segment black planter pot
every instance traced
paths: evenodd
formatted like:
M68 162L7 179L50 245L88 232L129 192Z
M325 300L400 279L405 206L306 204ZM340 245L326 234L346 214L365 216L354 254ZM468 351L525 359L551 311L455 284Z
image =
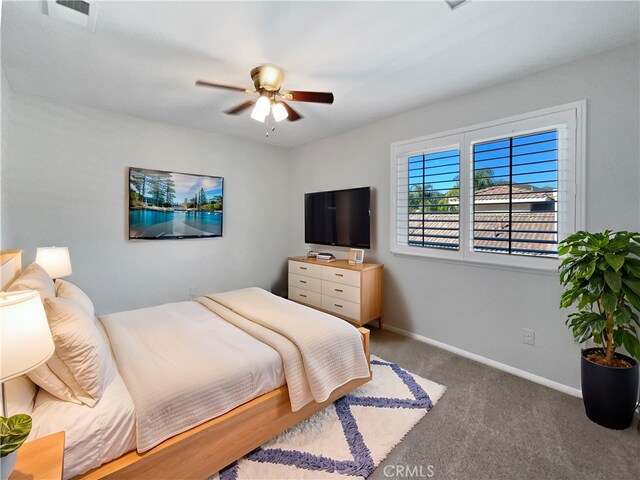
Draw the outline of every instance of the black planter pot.
M602 426L613 429L627 429L631 424L638 399L639 369L637 361L625 355L616 353L615 357L624 359L634 366L630 368L618 368L601 365L586 360L585 355L594 351L603 351L599 348L590 348L582 351L581 362L581 380L583 400L587 416L592 421Z

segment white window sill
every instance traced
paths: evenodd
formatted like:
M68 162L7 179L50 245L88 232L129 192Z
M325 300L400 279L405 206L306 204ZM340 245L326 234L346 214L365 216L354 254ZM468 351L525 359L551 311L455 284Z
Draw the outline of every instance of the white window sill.
M506 258L500 258L498 263L493 257L486 260L474 258L478 255L487 255L491 257L506 256L499 254L475 254L473 259L465 258L458 258L446 257L428 252L423 252L393 251L390 252L395 256L417 258L421 258L426 260L474 267L478 267L535 274L549 276L557 276L560 263L560 258L542 258L538 257L534 258L522 257L513 258L513 256ZM542 262L542 264L535 265L527 260L530 260L536 263Z

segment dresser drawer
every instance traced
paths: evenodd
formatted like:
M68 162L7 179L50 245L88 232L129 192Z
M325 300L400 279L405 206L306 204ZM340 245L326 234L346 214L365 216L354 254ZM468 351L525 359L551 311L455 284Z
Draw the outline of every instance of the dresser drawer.
M322 290L321 285L321 279L304 276L293 273L289 273L288 284L291 286L307 290L314 292L321 293Z
M325 295L322 295L322 309L359 321L360 319L360 306L359 304L339 299Z
M322 279L334 282L353 286L360 287L360 277L361 273L357 271L339 268L330 267L326 266L322 266Z
M315 308L322 308L321 294L319 293L301 289L289 285L288 293L288 297L290 300L294 300L301 303L304 303Z
M359 304L360 302L360 288L352 286L329 281L322 281L322 294L328 296L347 301Z
M288 270L289 272L320 279L322 276L321 272L322 266L308 263L300 262L289 260L289 266Z

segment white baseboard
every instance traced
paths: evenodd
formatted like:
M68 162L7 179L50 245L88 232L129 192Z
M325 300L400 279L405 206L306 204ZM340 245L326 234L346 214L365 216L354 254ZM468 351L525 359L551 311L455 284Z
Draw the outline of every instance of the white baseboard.
M393 332L445 350L455 354L517 376L578 398L582 398L581 390L566 385L499 362L467 351L427 337L395 327L385 324L383 328Z

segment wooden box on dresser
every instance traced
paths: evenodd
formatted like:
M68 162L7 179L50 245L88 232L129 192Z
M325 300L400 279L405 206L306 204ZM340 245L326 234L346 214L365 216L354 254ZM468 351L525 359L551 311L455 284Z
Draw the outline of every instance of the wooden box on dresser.
M350 265L347 260L338 260L330 262L304 257L290 257L288 264L288 298L292 300L335 315L359 326L378 320L379 327L382 328L383 297L383 264L366 263L355 265Z

